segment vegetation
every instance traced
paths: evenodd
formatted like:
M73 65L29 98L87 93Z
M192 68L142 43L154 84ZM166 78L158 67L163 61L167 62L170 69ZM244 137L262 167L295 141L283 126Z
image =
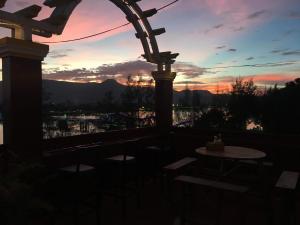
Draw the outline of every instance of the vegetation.
M232 89L229 94L219 94L214 96L213 101L209 106L205 106L199 102L200 98L197 98L197 106L195 104L190 90L184 90L190 94L186 94L179 107L184 106L185 110L190 109L189 119L185 118L185 121L189 120L194 127L205 129L210 129L245 130L249 130L262 131L270 133L274 133L291 134L300 132L300 118L299 120L300 106L295 102L300 96L300 78L286 84L284 88L279 89L276 85L272 88L263 91L256 86L252 80L244 80L238 77L232 85Z
M294 81L288 82L284 88L278 89L276 86L266 91L265 95L262 98L260 112L261 110L261 117L260 119L263 127L266 132L287 133L300 133L300 120L299 116L300 110L300 106L297 102L300 96L300 77Z

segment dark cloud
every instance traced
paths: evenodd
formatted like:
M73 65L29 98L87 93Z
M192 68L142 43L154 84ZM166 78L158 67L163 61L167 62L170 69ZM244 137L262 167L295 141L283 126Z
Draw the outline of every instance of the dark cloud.
M238 32L244 30L246 28L242 27L237 27L239 28L234 28L233 30L234 32Z
M225 25L223 24L219 24L214 26L213 25L213 29L219 29L223 27Z
M68 56L68 52L69 53L73 51L73 49L62 49L60 50L54 50L50 52L49 51L48 57L56 59L57 58L63 58Z
M103 65L97 68L98 73L101 75L124 75L129 76L127 75L144 74L151 74L151 71L154 71L157 67L153 64L152 64L139 60L135 61L131 61L122 63L110 64Z
M50 58L55 58L53 59L59 58L63 58L69 56L66 54L55 54L53 55L49 55Z
M218 24L204 31L205 34L209 33L209 32L223 28L225 25L223 24Z
M206 84L206 83L198 81L177 81L179 82L174 82L175 85L188 84L196 84L194 85L202 84Z
M274 54L279 54L283 56L294 56L292 55L296 56L300 56L300 50L295 50L281 49L277 49L279 50L274 50L270 52Z
M130 75L136 76L138 75L147 76L151 76L151 72L156 70L156 65L148 63L144 61L136 60L138 61L132 61L121 63L112 64L108 64L102 65L96 68L88 69L83 68L81 69L68 70L59 68L50 68L44 69L44 79L60 80L77 81L83 82L94 81L101 81L108 78L126 79ZM206 70L193 64L184 62L178 62L173 65L173 71L175 71L181 75L188 78L192 78L200 76L204 74Z
M216 49L223 49L227 47L224 45L220 46L217 46Z
M289 11L288 17L294 19L300 19L300 12L292 11L290 13Z
M292 51L286 51L282 53L281 54L281 55L286 56L292 56L290 55L300 56L300 50L296 50Z
M194 78L202 75L206 72L208 72L203 68L190 63L182 62L178 62L173 65L174 72L175 71L179 73L180 73L186 77L190 78Z
M272 50L271 53L275 54L282 53L287 50L285 49L274 49L276 50Z
M88 77L95 76L99 75L98 74L91 70L88 70L84 68L80 69L68 70L62 70L59 68L49 68L43 70L43 77L44 79L59 80L66 80L71 81L81 79L88 79Z
M86 82L93 80L101 81L108 78L117 78L126 79L130 75L150 75L152 71L156 69L155 65L142 61L131 61L122 63L110 64L105 64L100 66L96 68L89 69L81 68L83 69L66 70L62 70L58 68L51 68L44 71L44 75L45 79L64 80Z
M238 49L231 48L227 50L229 51L227 52L236 52L237 50Z
M286 31L283 33L283 36L288 36L298 32L300 31L296 29L291 29Z
M255 58L253 57L250 57L246 58L246 60L253 60Z
M288 66L298 64L298 62L296 61L285 61L281 62L274 62L270 63L252 64L238 65L220 66L215 67L211 68L204 68L208 70L215 69L219 69L236 68L241 68L248 67L259 68L276 67Z
M257 11L247 16L247 19L255 19L261 16L267 12L266 10L259 10L261 11Z

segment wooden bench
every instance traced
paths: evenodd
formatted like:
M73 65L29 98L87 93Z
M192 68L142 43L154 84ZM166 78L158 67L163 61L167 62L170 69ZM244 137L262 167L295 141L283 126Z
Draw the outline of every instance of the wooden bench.
M299 177L299 173L298 172L288 171L283 171L279 177L275 186L277 190L279 190L282 195L282 200L283 198L282 204L283 214L281 218L281 223L283 223L287 225L292 225L296 224L296 213L297 215L296 208L296 190Z
M239 162L243 164L249 165L253 165L257 166L259 163L258 161L252 160L240 160ZM265 161L261 162L262 166L267 167L273 167L274 165L274 163L270 161Z
M222 205L224 192L233 192L239 194L241 198L242 196L249 191L248 187L224 182L201 178L198 177L188 176L181 175L181 176L176 177L175 180L184 184L183 195L183 203L181 204L183 208L181 212L180 220L180 224L183 225L185 224L188 217L186 214L187 214L186 203L186 197L188 196L187 191L187 187L190 185L197 185L208 188L213 189L218 191L218 199L216 213L216 223L217 225L221 224ZM243 224L245 219L245 212L247 211L242 208L244 207L237 207L242 211L238 214L241 216L241 224ZM243 203L242 199L241 199L241 203ZM194 195L190 195L191 197Z
M248 192L249 188L245 186L237 185L224 182L207 179L189 176L186 176L182 175L177 177L176 176L175 181L185 182L183 183L198 185L202 186L207 187L218 190L235 192L243 194L247 192Z
M283 171L280 176L275 186L277 188L288 190L295 190L298 182L299 177L299 173L297 172L287 171Z
M166 171L170 171L170 172L172 171L173 172L183 168L187 166L188 165L189 165L194 162L197 161L197 158L191 157L186 157L184 158L183 158L164 167L163 169Z

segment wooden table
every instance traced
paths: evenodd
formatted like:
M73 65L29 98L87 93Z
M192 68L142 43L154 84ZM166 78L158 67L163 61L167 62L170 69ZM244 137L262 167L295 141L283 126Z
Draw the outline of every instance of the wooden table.
M199 154L205 156L215 157L225 159L245 160L257 160L266 157L266 153L263 152L255 149L237 146L224 146L224 151L220 151L208 150L204 147L197 148L195 151Z
M219 159L221 162L219 170L220 175L222 176L226 176L233 172L235 170L240 166L239 164L231 168L230 170L224 171L224 160L232 160L236 162L239 162L239 160L254 160L258 161L258 167L261 167L261 159L265 158L267 154L263 152L255 149L237 146L224 146L224 151L221 151L207 150L206 147L201 147L196 149L195 152L200 155L209 157L213 157Z

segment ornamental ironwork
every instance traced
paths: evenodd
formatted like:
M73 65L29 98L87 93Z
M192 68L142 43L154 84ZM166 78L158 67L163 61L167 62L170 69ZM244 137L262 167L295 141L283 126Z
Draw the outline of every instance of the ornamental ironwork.
M11 29L12 37L15 38L25 40L32 40L32 35L35 35L49 38L53 35L61 35L72 13L81 1L82 0L46 0L43 4L48 7L55 8L49 18L38 20L34 19L40 14L42 7L37 5L32 5L12 13L1 10L6 4L7 0L0 0L0 27ZM153 29L148 19L148 18L153 16L159 11L155 8L150 9L143 11L137 2L142 0L109 0L119 8L126 15L126 19L132 24L136 31L136 37L140 40L144 50L144 54L142 55L148 62L157 64L158 68L158 72L171 72L171 66L175 61L176 57L180 54L177 53L165 52L160 52L157 42L156 37L166 32L165 28L161 28Z

